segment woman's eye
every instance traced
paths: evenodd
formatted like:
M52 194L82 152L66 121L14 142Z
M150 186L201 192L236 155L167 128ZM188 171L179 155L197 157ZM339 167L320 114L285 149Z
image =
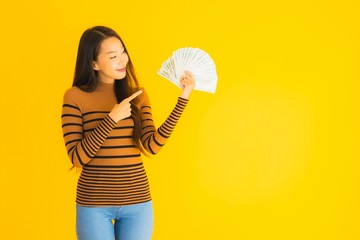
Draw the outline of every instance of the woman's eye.
M116 57L117 56L114 56L110 57L110 59L115 59Z

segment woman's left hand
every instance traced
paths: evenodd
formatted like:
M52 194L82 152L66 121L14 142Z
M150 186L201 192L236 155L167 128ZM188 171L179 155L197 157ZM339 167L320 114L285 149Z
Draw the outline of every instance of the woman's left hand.
M181 76L180 81L180 86L182 90L180 97L185 99L189 99L191 93L195 86L195 80L191 72L189 71L185 71L185 74Z

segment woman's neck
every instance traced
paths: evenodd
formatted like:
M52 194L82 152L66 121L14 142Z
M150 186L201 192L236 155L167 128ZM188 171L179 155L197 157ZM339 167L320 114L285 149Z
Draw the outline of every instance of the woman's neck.
M115 79L108 78L110 79L99 79L99 83L100 82L107 84L113 84L115 81Z
M109 89L113 89L114 87L115 81L111 82L106 82L99 80L98 82L97 89L100 90L100 89L104 90Z

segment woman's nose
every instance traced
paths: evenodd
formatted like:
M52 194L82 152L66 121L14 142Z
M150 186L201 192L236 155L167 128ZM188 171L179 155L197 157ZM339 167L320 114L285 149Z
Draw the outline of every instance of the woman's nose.
M119 64L122 64L127 63L128 59L127 56L121 56L119 59Z

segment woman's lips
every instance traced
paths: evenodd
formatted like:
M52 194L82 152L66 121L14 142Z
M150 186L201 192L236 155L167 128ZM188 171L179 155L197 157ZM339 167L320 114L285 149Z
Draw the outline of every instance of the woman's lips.
M126 68L120 68L122 69L117 69L118 72L125 72L126 70Z

